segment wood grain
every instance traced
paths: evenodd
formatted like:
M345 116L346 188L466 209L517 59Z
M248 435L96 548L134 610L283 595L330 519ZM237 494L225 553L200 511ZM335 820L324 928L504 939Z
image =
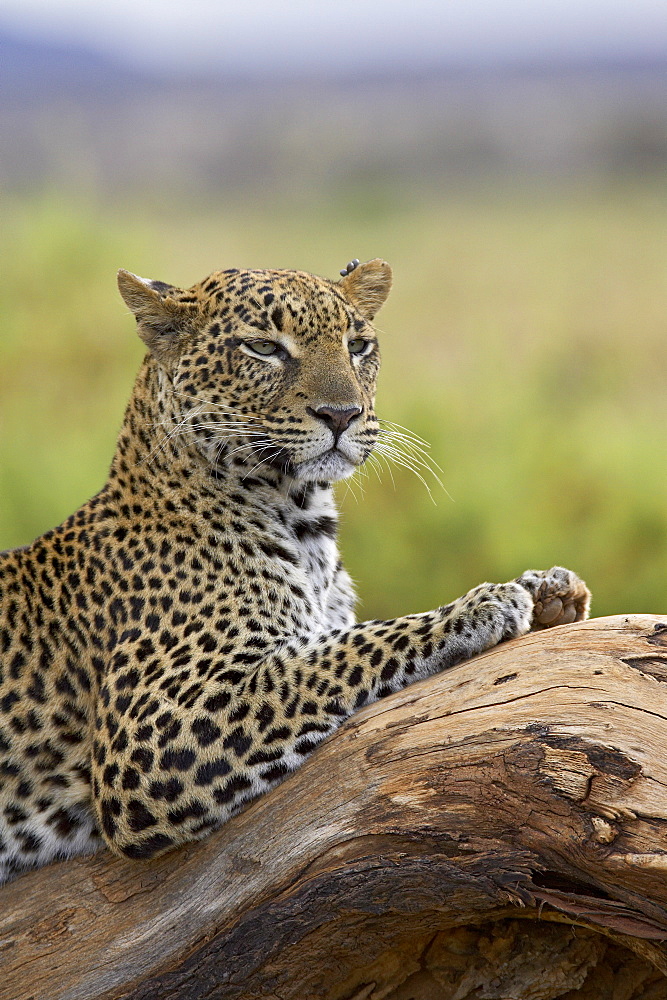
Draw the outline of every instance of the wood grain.
M205 998L366 1000L457 997L605 998L624 975L624 997L667 998L667 617L628 614L531 633L360 711L320 747L297 773L206 840L149 863L126 862L107 853L57 864L25 876L0 890L0 997L7 1000L199 1000Z

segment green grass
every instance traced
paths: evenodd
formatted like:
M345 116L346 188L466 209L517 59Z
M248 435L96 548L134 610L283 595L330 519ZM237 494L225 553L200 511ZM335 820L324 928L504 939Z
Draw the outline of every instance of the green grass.
M342 192L332 203L230 205L182 210L127 206L104 209L45 198L0 203L8 252L0 281L0 545L21 545L61 520L103 483L124 406L142 352L130 318L115 290L115 270L122 266L148 276L188 285L215 268L229 266L293 266L333 276L350 257L386 256L395 269L395 289L379 319L384 360L378 403L379 415L404 424L429 440L449 495L432 483L433 503L421 483L399 468L379 482L372 471L351 489L341 486L344 553L361 595L363 616L387 616L441 604L485 579L505 580L530 567L568 564L586 578L594 593L594 614L667 609L667 344L664 306L666 199L661 188L628 186L601 191L482 192L452 198L432 193L417 197Z

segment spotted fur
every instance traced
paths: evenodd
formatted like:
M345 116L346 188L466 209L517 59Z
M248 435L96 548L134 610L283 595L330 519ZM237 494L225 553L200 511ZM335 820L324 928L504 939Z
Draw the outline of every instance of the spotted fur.
M388 621L356 622L352 586L336 547L337 516L330 483L349 475L365 461L379 436L373 401L379 358L372 318L388 294L392 275L385 261L351 266L338 284L296 271L221 271L186 290L119 272L119 287L149 350L136 380L107 482L100 492L58 527L23 548L0 554L0 880L53 859L95 850L104 843L127 858L147 859L208 833L250 800L282 780L357 708L529 629L537 596L578 594L577 617L586 616L588 596L584 586L566 569L527 575L504 585L484 584L450 605Z

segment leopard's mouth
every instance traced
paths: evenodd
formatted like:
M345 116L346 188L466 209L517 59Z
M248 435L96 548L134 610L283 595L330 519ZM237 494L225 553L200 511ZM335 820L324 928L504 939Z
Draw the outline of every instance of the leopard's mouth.
M367 452L359 456L353 453L349 455L336 444L308 458L298 461L289 449L278 444L274 444L267 440L263 447L255 448L252 458L256 468L267 466L283 475L298 481L335 481L349 477L366 460Z

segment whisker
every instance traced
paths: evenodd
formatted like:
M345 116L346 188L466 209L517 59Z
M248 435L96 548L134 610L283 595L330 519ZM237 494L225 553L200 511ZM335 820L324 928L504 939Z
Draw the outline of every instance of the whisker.
M425 475L431 476L449 498L452 499L439 476L443 471L430 453L430 445L412 431L392 421L380 419L378 439L375 446L374 454L378 460L382 459L388 470L390 461L412 472L424 485L432 501L436 503Z
M383 455L397 464L412 472L422 483L426 489L433 503L436 502L434 498L430 487L427 481L420 471L420 467L426 473L430 474L447 495L451 499L452 499L441 480L433 468L426 463L402 452L390 446L385 443L376 445L376 454Z
M177 390L175 394L183 399L193 401L198 404L174 423L174 418L154 422L154 427L170 428L148 455L145 461L149 462L176 437L203 437L208 451L213 444L214 450L213 456L209 453L209 460L217 471L221 453L225 444L231 440L261 438L265 437L259 418L251 414L239 415L237 410L229 404L217 402Z
M375 472L379 481L381 481L382 477L383 467L382 462L383 462L392 482L393 489L396 490L396 484L390 464L386 456L381 453L371 453L367 461L371 462L373 460L370 466Z
M247 475L250 477L254 474L257 469L261 468L262 465L268 464L271 458L271 455L267 455L266 458L262 459L257 463L255 464ZM267 447L270 449L270 446Z
M378 422L381 427L384 425L392 431L401 433L428 449L431 447L430 443L405 426L383 418L378 418Z
M426 442L419 438L403 431L391 430L380 428L380 438L391 441L428 460L428 462L437 468L442 472L443 471L430 454L430 445Z
M180 390L175 389L175 394L185 399L194 400L212 408L222 410L227 410L233 412L237 412L236 408L230 404L218 401L209 400L205 400L201 397L186 393ZM242 417L247 420L260 422L260 419L253 414L241 414Z
M165 448L167 444L180 430L190 417L186 416L181 419L173 428L170 432L166 434L160 442L151 451L144 461L149 464L153 457Z
M433 496L431 489L423 475L411 464L395 454L390 457L396 464L405 468L413 473L420 481L424 486L429 496L433 503L436 502ZM443 485L438 479L439 485Z
M213 423L195 425L191 427L184 427L180 429L181 433L186 434L196 434L202 432L209 432L210 436L215 437L221 437L226 440L236 437L260 437L265 436L263 431L255 430L251 430L241 427L228 426Z
M376 446L376 452L386 454L392 456L399 456L404 460L417 467L422 468L430 472L437 478L432 464L423 456L413 454L403 448L395 442L381 441Z
M357 504L359 499L355 491L355 487L359 487L362 497L365 497L365 492L364 487L360 480L362 476L367 478L367 474L363 467L357 467L352 476L344 480L346 491L342 499L345 500L349 493Z

